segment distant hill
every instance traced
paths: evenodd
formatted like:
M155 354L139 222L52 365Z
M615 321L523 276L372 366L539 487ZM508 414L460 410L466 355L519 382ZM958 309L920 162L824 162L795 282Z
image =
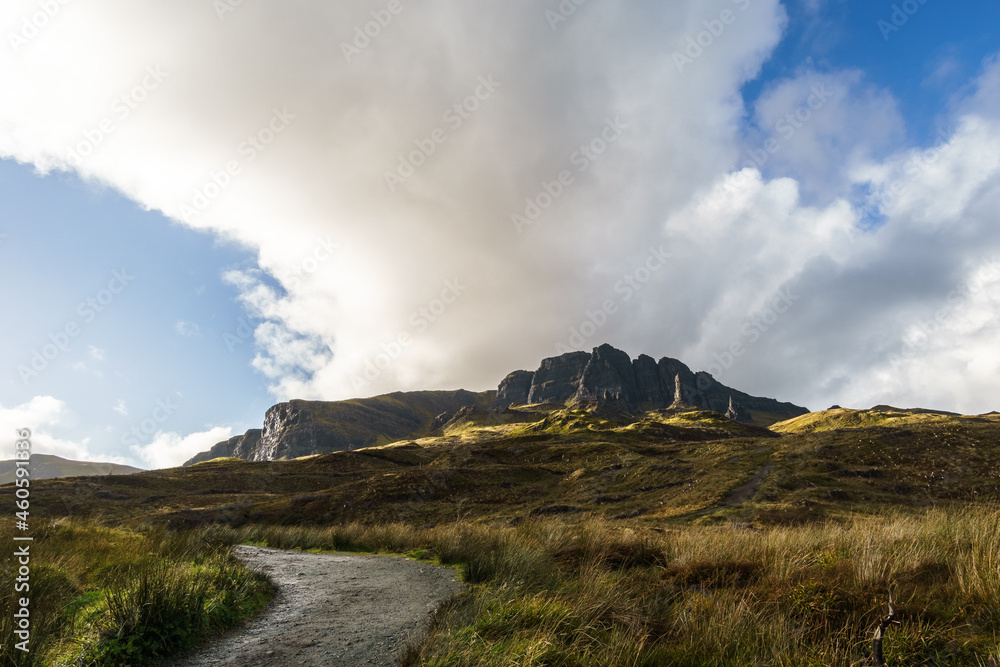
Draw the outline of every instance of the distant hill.
M101 462L92 462L69 460L54 455L35 454L31 455L31 480L70 477L113 475L123 475L141 472L141 469L125 465ZM0 461L0 484L9 484L15 480L15 461L11 460Z
M957 420L982 420L988 416L975 417L959 415L955 413L917 408L911 409L902 409L884 405L879 405L867 410L852 410L836 406L827 410L810 413L774 424L770 428L777 433L807 433L843 429L851 429L877 427L887 427L898 428L920 424L953 423Z

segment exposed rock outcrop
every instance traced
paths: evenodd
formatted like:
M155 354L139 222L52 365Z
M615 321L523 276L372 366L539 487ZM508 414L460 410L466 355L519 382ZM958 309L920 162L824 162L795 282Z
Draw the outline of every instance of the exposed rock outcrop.
M743 406L733 400L732 396L730 396L729 406L725 414L726 417L734 421L745 423L749 423L752 422L752 415Z
M210 450L192 457L185 465L220 457L233 457L251 461L264 461L295 458L384 444L402 439L416 438L431 434L438 416L453 415L465 406L486 405L495 400L496 392L477 392L455 391L400 392L366 399L332 402L294 400L272 406L266 413L262 429L252 429L245 434L217 444Z
M511 373L502 380L498 388L497 399L495 406L499 408L505 408L511 405L522 405L528 403L534 376L534 372L519 370Z
M591 358L591 354L584 352L571 352L559 356L542 360L538 370L534 372L528 398L527 404L564 403L574 396L578 391L583 374Z
M670 404L674 398L674 392L673 385L665 382L654 359L646 355L640 355L633 363L633 367L640 405L640 409L644 407L652 408Z
M613 404L630 411L637 410L639 401L635 374L632 361L626 353L606 344L594 349L587 362L577 388L570 399L576 402L596 401L603 404Z
M206 452L199 453L184 464L186 466L213 459L227 457L247 459L261 438L262 429L250 429L245 433L218 443Z
M666 356L657 362L643 354L633 362L626 353L606 344L595 348L591 353L573 352L542 360L537 371L517 371L507 376L500 385L497 402L492 407L505 408L513 405L549 403L566 404L598 404L619 410L636 413L651 409L683 406L711 410L724 414L733 410L739 421L752 422L754 411L781 419L808 413L806 408L768 398L754 397L721 384L710 373L693 371L681 361Z

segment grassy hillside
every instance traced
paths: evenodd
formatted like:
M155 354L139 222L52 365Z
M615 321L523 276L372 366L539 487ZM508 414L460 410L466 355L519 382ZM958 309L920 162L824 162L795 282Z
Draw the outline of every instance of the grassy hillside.
M839 408L810 413L771 425L771 430L781 433L803 433L841 429L851 429L877 427L898 428L920 424L943 424L988 418L990 416L976 417L964 416L946 412L918 409L906 410L885 406L877 406L869 410L854 410Z
M31 458L31 478L37 480L64 477L75 477L105 475L122 475L140 472L139 468L125 465L110 463L77 461L65 459L54 455L33 454ZM15 461L11 460L0 461L0 485L15 482Z
M438 435L343 452L264 464L223 458L182 468L120 476L43 480L32 484L32 525L47 527L38 542L63 579L73 582L54 603L48 642L51 647L98 646L112 652L147 641L134 624L123 626L72 611L129 586L128 600L146 594L140 570L103 568L60 556L106 544L105 529L158 538L133 552L151 554L150 564L174 558L170 571L192 572L185 563L212 562L228 543L251 542L286 548L350 549L400 553L461 565L472 588L439 614L430 639L409 651L408 665L662 665L858 667L869 663L872 630L885 615L891 593L902 624L890 627L886 648L890 665L986 666L987 655L1000 650L1000 414L974 417L881 408L865 411L829 410L780 423L770 429L734 423L713 412L685 409L655 411L640 418L557 406L531 406L497 412L470 405L442 426ZM232 594L249 610L261 591L247 584ZM13 487L0 487L0 503L13 503ZM178 541L194 550L157 546ZM69 516L77 533L61 531ZM95 664L148 664L135 660Z
M15 649L13 609L0 616L0 664L21 667L68 665L97 665L138 667L185 649L209 636L223 631L258 613L274 593L264 576L248 571L210 531L175 534L159 528L125 529L63 519L47 525L34 521L30 549L30 589L21 594L30 598L30 637L28 653ZM0 559L0 580L13 597L16 562L13 558ZM10 545L23 546L12 541L15 533L12 521L0 524L0 540Z
M313 402L314 418L318 424L341 433L353 442L366 442L375 445L387 444L405 438L423 437L444 423L436 424L436 419L443 414L449 417L467 405L484 407L495 399L494 391L477 393L460 391L426 391L400 392L364 399L356 399L334 402Z
M712 412L659 410L636 422L567 409L534 407L495 413L471 410L446 425L444 435L288 461L256 463L227 459L204 462L188 468L145 472L123 477L43 481L34 488L33 510L52 516L68 514L184 526L221 521L319 524L344 521L376 523L400 520L432 524L460 518L517 521L540 515L565 514L651 523L666 521L800 523L853 513L876 513L888 507L918 508L939 504L1000 500L1000 416L968 417L912 414L905 428L870 426L850 429L832 426L851 419L864 423L870 418L862 413L818 415L799 433L781 423L772 431L731 422ZM0 499L14 491L0 487Z

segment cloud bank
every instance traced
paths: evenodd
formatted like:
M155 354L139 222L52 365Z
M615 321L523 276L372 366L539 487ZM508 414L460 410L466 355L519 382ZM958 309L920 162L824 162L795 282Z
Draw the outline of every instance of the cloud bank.
M269 379L275 397L336 399L417 388L490 388L510 369L533 366L565 345L586 348L608 341L633 353L676 356L736 387L818 407L895 402L974 412L997 408L997 333L1000 169L1000 64L987 61L970 97L957 101L937 147L910 147L893 96L866 83L862 72L803 71L771 86L748 109L740 93L781 38L787 15L777 0L586 3L565 14L556 2L400 3L246 3L218 13L210 3L144 4L107 0L68 4L27 39L22 21L39 10L35 2L7 2L0 24L11 39L0 58L0 153L46 170L64 169L118 189L145 207L258 250L259 268L225 274L254 321L255 367ZM668 259L651 268L653 253Z

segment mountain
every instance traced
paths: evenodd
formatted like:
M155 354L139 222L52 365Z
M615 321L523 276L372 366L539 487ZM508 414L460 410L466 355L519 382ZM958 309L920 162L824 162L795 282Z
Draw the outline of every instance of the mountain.
M32 480L73 477L108 475L124 475L141 472L141 469L125 465L100 462L90 462L69 460L54 455L32 454L30 467ZM0 461L0 485L14 482L16 465L14 460Z
M282 460L340 451L346 451L429 435L462 408L489 404L495 397L495 392L433 391L400 392L369 398L333 402L294 400L272 406L266 413L262 429L250 429L244 434L216 444L209 451L198 454L183 465L187 466L217 458L235 458L251 461Z
M644 354L633 360L624 352L604 343L590 352L572 352L543 360L535 372L521 370L511 373L500 383L494 408L505 408L512 405L557 404L594 404L636 414L677 405L685 405L732 415L736 420L766 425L808 413L806 408L768 398L755 397L723 385L706 372L695 372L678 360L666 357L657 361Z
M496 392L442 391L399 392L371 398L332 402L294 400L272 406L266 413L262 429L253 429L218 444L187 461L185 466L219 458L235 458L250 461L284 460L387 444L391 442L440 435L442 427L457 418L474 413L496 421L508 420L511 406L552 405L590 408L606 415L621 414L638 418L649 411L683 407L714 411L738 421L763 426L808 413L806 408L768 398L755 397L720 384L707 372L694 372L680 361L666 357L657 361L643 354L633 361L626 353L606 344L587 352L572 352L543 360L536 371L515 371L502 380Z

